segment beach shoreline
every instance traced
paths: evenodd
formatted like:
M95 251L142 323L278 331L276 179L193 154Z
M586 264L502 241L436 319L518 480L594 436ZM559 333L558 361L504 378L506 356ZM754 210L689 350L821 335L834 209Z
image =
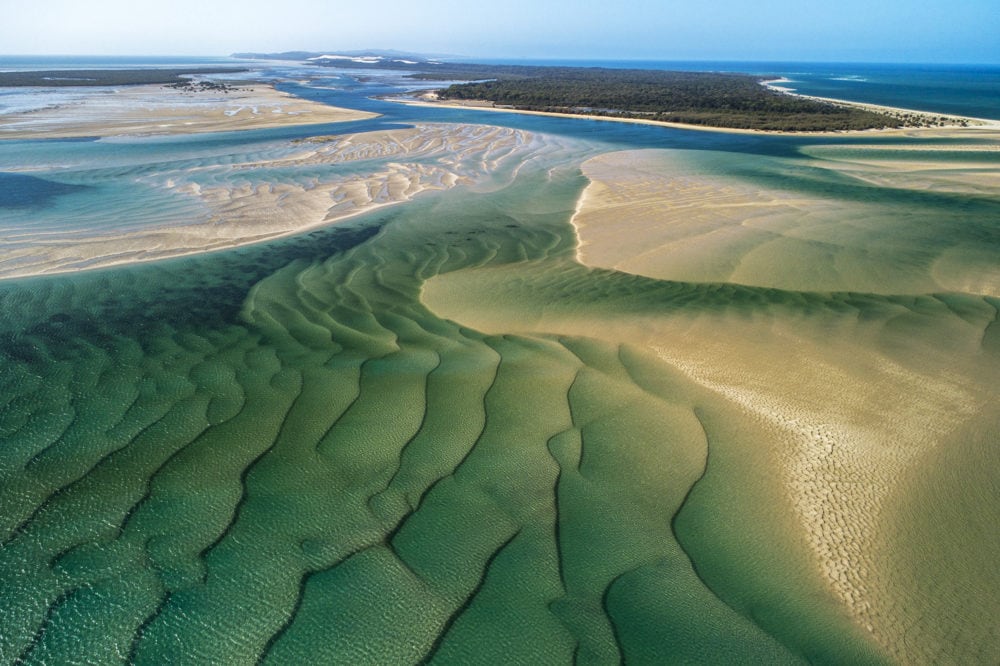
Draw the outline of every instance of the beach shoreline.
M496 105L486 100L472 100L454 101L437 99L435 90L416 97L384 97L384 101L435 108L455 108L470 110L501 112L562 118L570 118L658 126L676 129L705 131L732 134L786 136L843 136L848 135L909 136L923 135L930 132L944 130L955 131L1000 130L1000 121L996 120L954 116L943 116L956 123L930 127L911 127L852 130L801 131L746 129L699 125L634 118L628 118L583 114L525 110ZM867 110L920 116L928 119L942 117L942 114L824 98L810 97L782 90L786 94ZM784 79L768 81L764 85L779 83Z

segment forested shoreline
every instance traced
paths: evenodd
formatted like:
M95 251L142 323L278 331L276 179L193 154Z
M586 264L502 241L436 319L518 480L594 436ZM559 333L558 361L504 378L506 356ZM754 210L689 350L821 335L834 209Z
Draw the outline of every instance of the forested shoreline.
M560 67L544 72L522 76L501 75L491 80L454 84L438 92L439 99L456 101L481 100L512 109L642 119L729 128L786 131L826 131L876 129L924 124L918 116L892 115L785 94L762 85L769 78L740 74Z

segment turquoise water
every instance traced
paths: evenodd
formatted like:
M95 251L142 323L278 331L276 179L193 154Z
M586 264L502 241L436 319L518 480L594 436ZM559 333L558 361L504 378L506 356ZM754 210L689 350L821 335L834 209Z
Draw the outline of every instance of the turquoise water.
M407 107L368 98L392 86L331 77L312 88L288 81L282 87L312 99L386 114L364 123L153 139L0 142L0 258L18 233L118 234L204 215L199 202L154 186L172 177L202 184L298 182L362 173L387 159L324 167L291 165L239 175L233 165L294 153L297 139L438 121L501 124L565 140L486 181L439 192L289 238L218 252L118 268L0 280L0 663L931 663L944 655L964 663L988 663L1000 644L993 621L999 593L990 528L1000 516L995 494L995 408L983 408L1000 365L999 298L975 289L928 289L944 276L956 283L995 269L1000 252L1000 195L948 190L975 171L997 169L997 152L978 151L972 168L957 150L900 155L908 140L730 135L586 121ZM793 378L827 367L831 383L880 371L878 388L915 409L890 408L890 445L920 451L900 491L883 504L889 542L871 542L855 562L888 620L869 631L819 575L780 476L782 457L761 459L779 439L764 421L654 351L705 346L706 364L727 362L710 344L714 333L724 346L744 341L812 352L773 362ZM791 232L773 272L804 265L797 286L655 279L577 264L571 216L587 183L579 166L594 155L635 148L667 148L686 156L689 172L787 192L835 208L830 217ZM871 155L856 146L875 142L894 160L932 161L939 188L915 189L907 177L874 181L853 177L832 160ZM938 426L928 448L892 420L928 413L950 425L944 409L903 379L946 377L966 408L959 425ZM447 316L424 305L423 292L449 278L459 285ZM624 330L656 332L653 345ZM816 288L820 280L852 287Z

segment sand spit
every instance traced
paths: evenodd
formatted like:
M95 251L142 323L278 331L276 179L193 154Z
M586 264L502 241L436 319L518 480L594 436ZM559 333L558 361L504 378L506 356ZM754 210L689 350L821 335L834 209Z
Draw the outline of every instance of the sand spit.
M314 138L283 145L275 150L275 157L217 167L200 167L174 172L161 172L142 181L144 185L164 189L183 199L199 202L208 214L192 223L189 217L190 205L178 213L176 221L124 234L61 234L54 237L43 233L8 235L0 268L0 277L5 278L64 272L153 260L224 249L289 235L329 224L381 207L410 200L422 192L484 182L490 174L509 162L512 169L540 144L525 132L493 126L428 125L407 129ZM268 177L276 168L306 175L281 182ZM335 166L353 168L324 173L323 169ZM362 165L371 162L370 171Z
M926 127L912 128L897 131L932 130L937 131L943 129L978 129L997 130L1000 126L1000 121L996 120L952 115L897 107L808 95L796 92L785 85L793 82L786 78L763 82L766 87L784 94L805 99L833 104L837 106L853 108L900 117L905 116L914 117L925 123Z
M231 93L215 90L187 91L167 86L147 85L129 87L62 90L52 94L52 105L43 109L0 115L0 138L25 139L134 135L160 135L259 129L279 126L328 123L360 120L375 117L379 114L329 106L298 98L266 84L255 83L250 87L234 88Z

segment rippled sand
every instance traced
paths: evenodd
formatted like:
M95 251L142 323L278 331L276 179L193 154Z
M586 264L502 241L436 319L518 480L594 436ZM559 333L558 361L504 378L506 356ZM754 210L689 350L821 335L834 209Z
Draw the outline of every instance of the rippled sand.
M255 155L256 159L219 166L195 166L177 171L168 167L138 180L146 185L195 201L206 210L192 221L189 207L179 210L174 218L127 233L53 234L23 230L9 236L0 264L0 277L13 277L97 268L212 251L271 239L316 228L383 206L409 200L425 191L445 190L460 185L481 184L505 162L513 168L541 145L525 132L488 126L427 125L414 128L315 138L271 146L270 154ZM306 172L306 177L283 182L272 177L277 170ZM329 171L330 167L346 167L351 170Z
M995 377L1000 374L997 298L978 291L927 292L924 287L971 274L936 261L941 246L995 248L991 197L869 183L838 170L851 151L791 159L751 154L620 153L603 159L619 166L606 177L628 181L631 162L641 167L632 199L648 249L668 248L651 267L670 279L594 266L598 242L641 252L624 225L599 242L600 216L584 220L594 191L579 165L607 147L486 127L430 126L397 132L270 143L136 166L74 167L76 185L139 178L172 215L178 196L224 227L243 218L265 234L278 219L308 220L422 194L344 222L231 251L0 282L0 662L412 663L990 663L999 644L997 542ZM664 233L655 220L662 203L639 186L671 187L663 173L684 181L678 206L720 233L699 234L696 224L668 217L683 233ZM722 233L749 211L753 220L745 244ZM628 222L629 201L608 199L608 223ZM766 238L779 261L747 261ZM715 197L720 218L704 212Z
M575 301L593 275L572 263L477 269L435 277L425 285L423 300L434 312L482 331L590 337L652 349L661 360L716 396L700 404L713 463L678 520L682 542L711 585L739 606L775 584L772 574L796 580L801 589L824 588L836 600L827 610L831 627L844 617L897 663L927 663L944 658L982 660L998 645L993 618L999 580L982 565L998 555L989 530L979 531L975 515L957 523L931 522L909 504L934 497L938 508L963 506L997 515L988 473L958 476L942 460L955 450L989 465L997 418L995 382L1000 366L994 323L998 310L995 256L986 243L977 263L970 242L963 262L946 270L939 251L953 241L945 223L933 230L901 230L891 244L858 243L874 230L912 212L907 197L875 214L871 202L807 196L718 175L678 151L637 151L600 155L583 165L589 180L572 220L579 237L575 255L583 264L672 281L665 283L605 273L616 287L600 291L587 307ZM932 188L912 172L924 173L945 190L968 186L963 170L978 171L978 164L866 160L819 168L880 174L879 186L922 193ZM764 627L796 625L793 601L782 611L753 608ZM734 570L750 566L761 583L733 583ZM893 296L962 285L968 293ZM931 245L928 262L913 261L917 241ZM822 256L810 240L820 229L828 237ZM724 528L708 527L725 514ZM983 219L983 234L997 218Z
M251 88L242 87L231 93L212 91L186 92L165 86L153 85L90 89L72 94L61 91L53 95L53 104L46 108L18 113L0 115L0 138L28 139L133 135L161 135L258 129L287 125L331 123L367 119L378 114L329 106L295 97L264 84L253 84Z
M992 143L957 146L954 159L934 161L908 147L818 146L804 149L816 160L785 165L771 157L776 169L792 170L808 188L812 179L847 179L857 195L849 200L835 193L774 187L773 180L760 182L719 174L712 161L686 151L626 151L598 156L585 163L582 169L590 181L572 221L580 237L578 256L587 264L663 279L727 282L788 289L849 290L889 294L954 290L1000 296L1000 268L992 249L980 240L991 233L1000 168L996 158L996 134ZM975 205L966 198L977 195L985 199L980 217L949 231L934 208ZM911 201L903 213L892 197L909 194Z

